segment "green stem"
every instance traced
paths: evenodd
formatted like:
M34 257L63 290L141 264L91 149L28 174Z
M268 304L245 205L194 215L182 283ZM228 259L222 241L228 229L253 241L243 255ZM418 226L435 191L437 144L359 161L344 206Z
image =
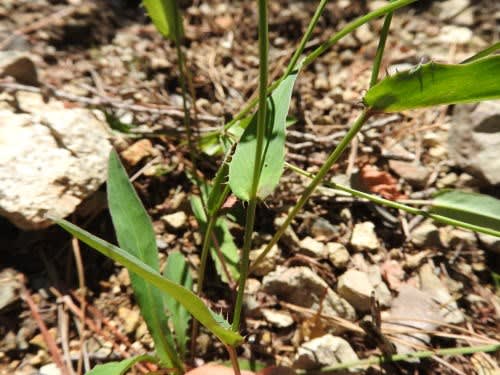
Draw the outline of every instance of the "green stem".
M361 127L369 117L370 113L368 109L364 109L358 117L343 139L332 152L325 163L314 177L303 193L299 200L288 214L287 218L261 253L251 266L250 271L254 270L257 265L261 262L270 250L278 241L297 214L302 208L313 192L322 181L333 165L340 157L351 141L359 131Z
M388 200L381 197L360 191L332 182L322 182L323 186L345 192L355 197L366 199L374 203L388 207L404 211L414 215L418 215L432 219L438 222L471 230L477 232L479 232L495 236L500 237L500 231L467 223L440 215L434 214L422 209L412 207L399 202ZM316 177L312 174L303 170L296 166L287 163L287 167L296 172L306 177L313 179ZM416 203L421 203L417 201Z
M373 65L369 87L371 88L373 86L377 83L379 73L383 55L392 19L393 12L389 12L386 16L384 22L382 29L381 29L379 41Z
M461 64L464 64L472 62L487 56L491 54L497 50L500 49L500 42L498 42L486 48L472 56L461 62Z
M259 104L257 116L257 140L253 175L249 201L247 209L243 247L241 257L240 277L232 324L233 331L239 330L245 285L249 270L249 256L255 219L255 214L257 203L257 191L261 173L262 153L266 128L267 91L268 69L268 33L267 10L267 0L258 0L259 20L258 19L259 39Z
M368 22L383 15L396 10L419 0L399 0L375 10L353 21L345 26L342 30L335 34L314 51L308 55L306 57L302 64L303 68L304 67L310 64L323 53L334 45L344 37L359 27ZM224 131L226 131L246 116L258 102L258 98L254 98L253 100L249 101L235 117L224 126ZM267 89L267 96L286 78L286 75L282 75L279 79L271 84ZM291 63L286 71L288 74L292 71L294 67L290 69ZM307 43L307 40L304 45Z
M340 31L331 37L319 47L305 57L303 64L304 67L308 65L344 37L352 32L357 28L368 22L385 14L395 11L395 10L410 4L419 0L399 0L375 10L349 23Z
M401 361L406 361L416 359L422 359L437 356L454 356L477 353L478 352L495 352L500 350L500 344L493 344L491 345L485 345L468 347L450 348L431 350L427 350L389 356L374 356L366 359L348 362L326 367L319 370L296 370L297 375L314 374L320 374L338 370L342 370L362 366L377 365Z
M266 90L266 95L270 95L275 88L294 70L301 55L304 50L307 43L310 39L313 31L328 1L329 0L321 0L321 1L313 16L303 37L292 57L284 73L281 77L270 85ZM235 124L249 114L249 113L258 102L258 97L256 97L249 101L237 115L232 118L224 127L224 131L228 130Z

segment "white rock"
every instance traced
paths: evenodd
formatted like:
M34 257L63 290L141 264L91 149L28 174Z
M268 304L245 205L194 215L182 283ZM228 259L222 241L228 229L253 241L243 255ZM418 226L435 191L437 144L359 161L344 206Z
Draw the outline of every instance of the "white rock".
M298 349L293 366L300 369L315 369L326 366L331 366L337 364L349 362L358 360L358 357L347 341L340 337L339 337L328 334L302 344Z
M264 258L257 266L253 271L253 275L254 274L258 276L263 276L269 273L275 269L278 261L280 258L280 251L277 245L274 245L269 251L267 255ZM261 248L254 250L250 251L249 257L251 262L255 261L262 252L267 245L263 245Z
M270 323L278 328L285 328L290 327L295 322L289 312L270 309L262 309L261 311L264 318Z
M72 213L83 200L96 191L105 180L108 156L111 146L108 140L109 135L107 126L104 122L97 119L93 112L85 109L55 109L51 104L34 109L32 114L19 114L4 110L0 111L0 214L22 229L29 230L44 228L52 223L44 217L49 213L57 217L64 217Z
M446 287L435 274L430 264L425 264L420 268L419 275L421 290L431 296L441 305L440 312L446 322L452 324L461 324L465 319L463 312L459 309L457 304Z
M394 160L389 160L389 167L397 174L404 179L411 185L417 187L424 187L431 172L424 166L420 164L409 162Z
M338 281L337 290L338 294L346 300L359 311L366 312L370 310L370 300L371 294L374 289L366 273L354 269L350 269L340 276Z
M350 241L351 246L355 249L359 251L372 251L376 250L381 246L374 230L375 226L372 222L363 222L355 225L353 231Z
M424 222L417 226L411 233L411 241L414 245L418 247L431 246L440 246L440 241L439 230L432 222L428 221L424 221Z
M497 152L500 148L500 101L488 101L473 105L456 105L452 117L452 125L449 131L448 147L450 156L457 164L460 167L486 184L495 185L500 184L500 159Z
M479 239L481 243L486 249L497 253L500 254L500 238L498 237L493 236L485 234L479 233Z
M138 310L134 310L121 306L118 311L118 316L122 319L124 323L123 327L126 334L130 335L131 333L135 332L138 327L140 323L140 313Z
M336 268L345 268L349 262L350 256L349 252L343 244L331 242L326 244L326 254L328 258Z
M318 241L313 238L308 236L301 240L300 245L300 252L305 254L311 256L319 258L324 258L325 256L325 246L322 242Z
M470 0L446 0L448 1L437 2L433 3L431 10L433 13L437 14L440 20L448 20L453 18L458 15L466 9L470 4Z
M55 363L48 363L50 364L43 365L39 370L38 374L41 375L59 375L63 373L61 371Z
M186 213L182 211L179 211L174 213L165 215L161 217L161 218L169 228L174 230L178 230L182 228L186 225L187 221L187 217Z
M350 320L355 319L355 310L346 300L340 297L330 288L326 282L310 269L306 267L298 267L288 268L279 266L275 271L265 276L262 283L264 292L277 295L279 298L291 303L317 311L323 301L322 310L323 314L337 316Z
M20 292L22 285L20 280L16 271L10 268L4 268L0 273L0 311L6 307L20 300Z
M446 25L441 28L441 31L438 37L440 42L445 43L452 44L450 43L459 44L467 44L472 40L473 34L470 28L465 27L450 25Z

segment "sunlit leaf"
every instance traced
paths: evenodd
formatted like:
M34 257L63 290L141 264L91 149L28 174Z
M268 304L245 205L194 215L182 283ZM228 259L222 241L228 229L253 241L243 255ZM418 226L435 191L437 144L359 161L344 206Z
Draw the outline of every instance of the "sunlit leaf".
M188 311L177 301L168 294L164 294L165 305L170 315L173 325L178 349L182 359L184 358L187 346L188 337L187 332L191 317ZM192 290L193 281L189 271L189 267L183 255L178 250L169 254L164 271L164 277L173 282L183 286L188 290Z
M363 100L365 104L375 110L387 112L394 112L444 104L450 104L500 98L500 56L491 56L466 64L449 65L432 62L417 66L410 70L398 73L392 76L387 77L368 90Z
M137 363L146 361L151 362L157 362L156 358L149 355L142 355L128 358L119 362L111 362L104 364L95 366L92 370L86 373L86 375L123 375Z
M159 266L158 253L155 236L150 218L130 182L127 174L122 165L116 152L112 151L109 158L107 191L109 207L118 242L120 247L158 272ZM156 350L162 362L167 365L182 368L182 364L173 345L173 340L164 311L162 292L135 273L130 273L131 283L142 314L154 341Z
M500 200L487 195L460 191L451 190L440 192L433 200L431 208L431 213L447 217L470 224L493 230L500 234Z
M229 323L221 316L215 313L208 308L202 300L191 291L181 286L166 279L155 270L124 250L101 239L65 220L51 217L56 223L68 232L80 240L109 258L124 266L164 292L169 294L190 312L192 316L196 319L224 343L230 345L238 345L244 340L239 334L228 329Z
M179 8L178 7L178 1L174 0L143 0L143 3L153 23L159 32L166 38L179 42L179 40L183 34L183 30L182 21Z
M263 199L272 193L279 181L284 169L285 145L285 132L288 112L293 88L298 72L295 71L284 79L267 100L266 130L263 150L260 175L257 190L257 197ZM257 142L257 117L255 113L240 139L230 164L229 173L229 182L232 192L239 198L246 201L250 199L255 163L255 158Z

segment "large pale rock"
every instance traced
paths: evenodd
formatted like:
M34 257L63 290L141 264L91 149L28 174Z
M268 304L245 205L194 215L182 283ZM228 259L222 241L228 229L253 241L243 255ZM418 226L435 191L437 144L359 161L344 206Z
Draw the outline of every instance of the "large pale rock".
M450 127L448 143L450 157L464 170L478 178L483 182L493 185L500 184L500 160L498 152L500 149L500 101L490 101L480 103L476 105L456 105L452 119L452 126Z
M346 300L340 297L329 287L327 283L310 269L305 267L298 267L288 268L280 266L273 272L264 277L263 282L263 290L268 293L277 295L279 298L294 304L312 309L318 311L323 300L322 310L323 314L337 316L351 320L355 320L355 310Z
M45 218L48 213L58 217L64 217L72 213L83 200L96 191L105 180L107 160L111 147L107 125L102 121L97 119L93 112L85 109L64 109L61 103L44 104L40 97L35 100L37 105L29 106L27 102L20 103L28 113L15 113L9 110L0 110L0 214L22 229L29 230L40 229L50 225L50 221Z
M347 341L340 337L339 337L329 334L316 338L301 345L298 349L294 362L294 367L301 369L316 369L321 367L330 366L337 364L355 361L358 360L357 355Z
M353 248L358 251L372 251L377 250L380 246L380 244L374 229L375 225L371 222L362 222L364 223L359 223L354 226L351 238L350 243Z

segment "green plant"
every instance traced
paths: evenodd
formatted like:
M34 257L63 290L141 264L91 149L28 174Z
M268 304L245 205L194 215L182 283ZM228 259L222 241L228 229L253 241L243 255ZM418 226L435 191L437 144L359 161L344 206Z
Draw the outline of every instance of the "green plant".
M64 220L54 219L59 225L84 242L127 268L131 272L132 285L142 313L155 342L156 360L162 365L182 373L190 314L226 345L236 373L240 371L234 348L244 340L239 334L245 285L249 272L263 259L280 238L316 188L321 184L356 197L368 199L376 203L404 210L412 214L425 216L441 222L500 237L500 202L490 197L460 192L443 192L435 197L429 210L418 209L323 180L366 121L375 113L399 111L436 105L475 101L500 97L500 56L490 56L498 47L498 43L482 51L462 64L448 65L431 62L377 81L393 11L418 0L398 0L353 21L299 61L327 2L321 1L303 37L282 76L268 87L268 37L267 0L258 0L259 68L259 95L219 131L195 141L191 130L188 97L189 78L182 49L182 22L176 0L145 0L144 4L159 31L174 42L177 50L189 150L193 163L192 177L202 194L191 198L192 209L204 235L196 294L191 292L192 282L182 254L170 254L164 276L159 273L158 254L150 220L131 185L116 153L111 154L109 163L108 194L109 205L120 248L108 243ZM285 167L285 143L288 111L295 81L299 74L319 56L358 27L384 14L386 18L381 33L368 90L363 99L364 108L343 139L331 153L315 176L289 164L287 167L312 179L310 183L264 250L251 266L249 258L257 204L275 191ZM201 299L206 266L209 252L215 260L219 274L229 285L238 283L237 295L231 324L207 307ZM238 255L225 219L220 210L230 191L247 203L242 252ZM225 156L213 182L202 181L197 175L195 160L195 144L211 154L223 149ZM147 355L105 366L109 374L122 373L137 361L153 359ZM173 332L168 328L167 317L172 320ZM93 374L103 373L103 367L97 367ZM258 108L254 114L249 114L256 104Z

